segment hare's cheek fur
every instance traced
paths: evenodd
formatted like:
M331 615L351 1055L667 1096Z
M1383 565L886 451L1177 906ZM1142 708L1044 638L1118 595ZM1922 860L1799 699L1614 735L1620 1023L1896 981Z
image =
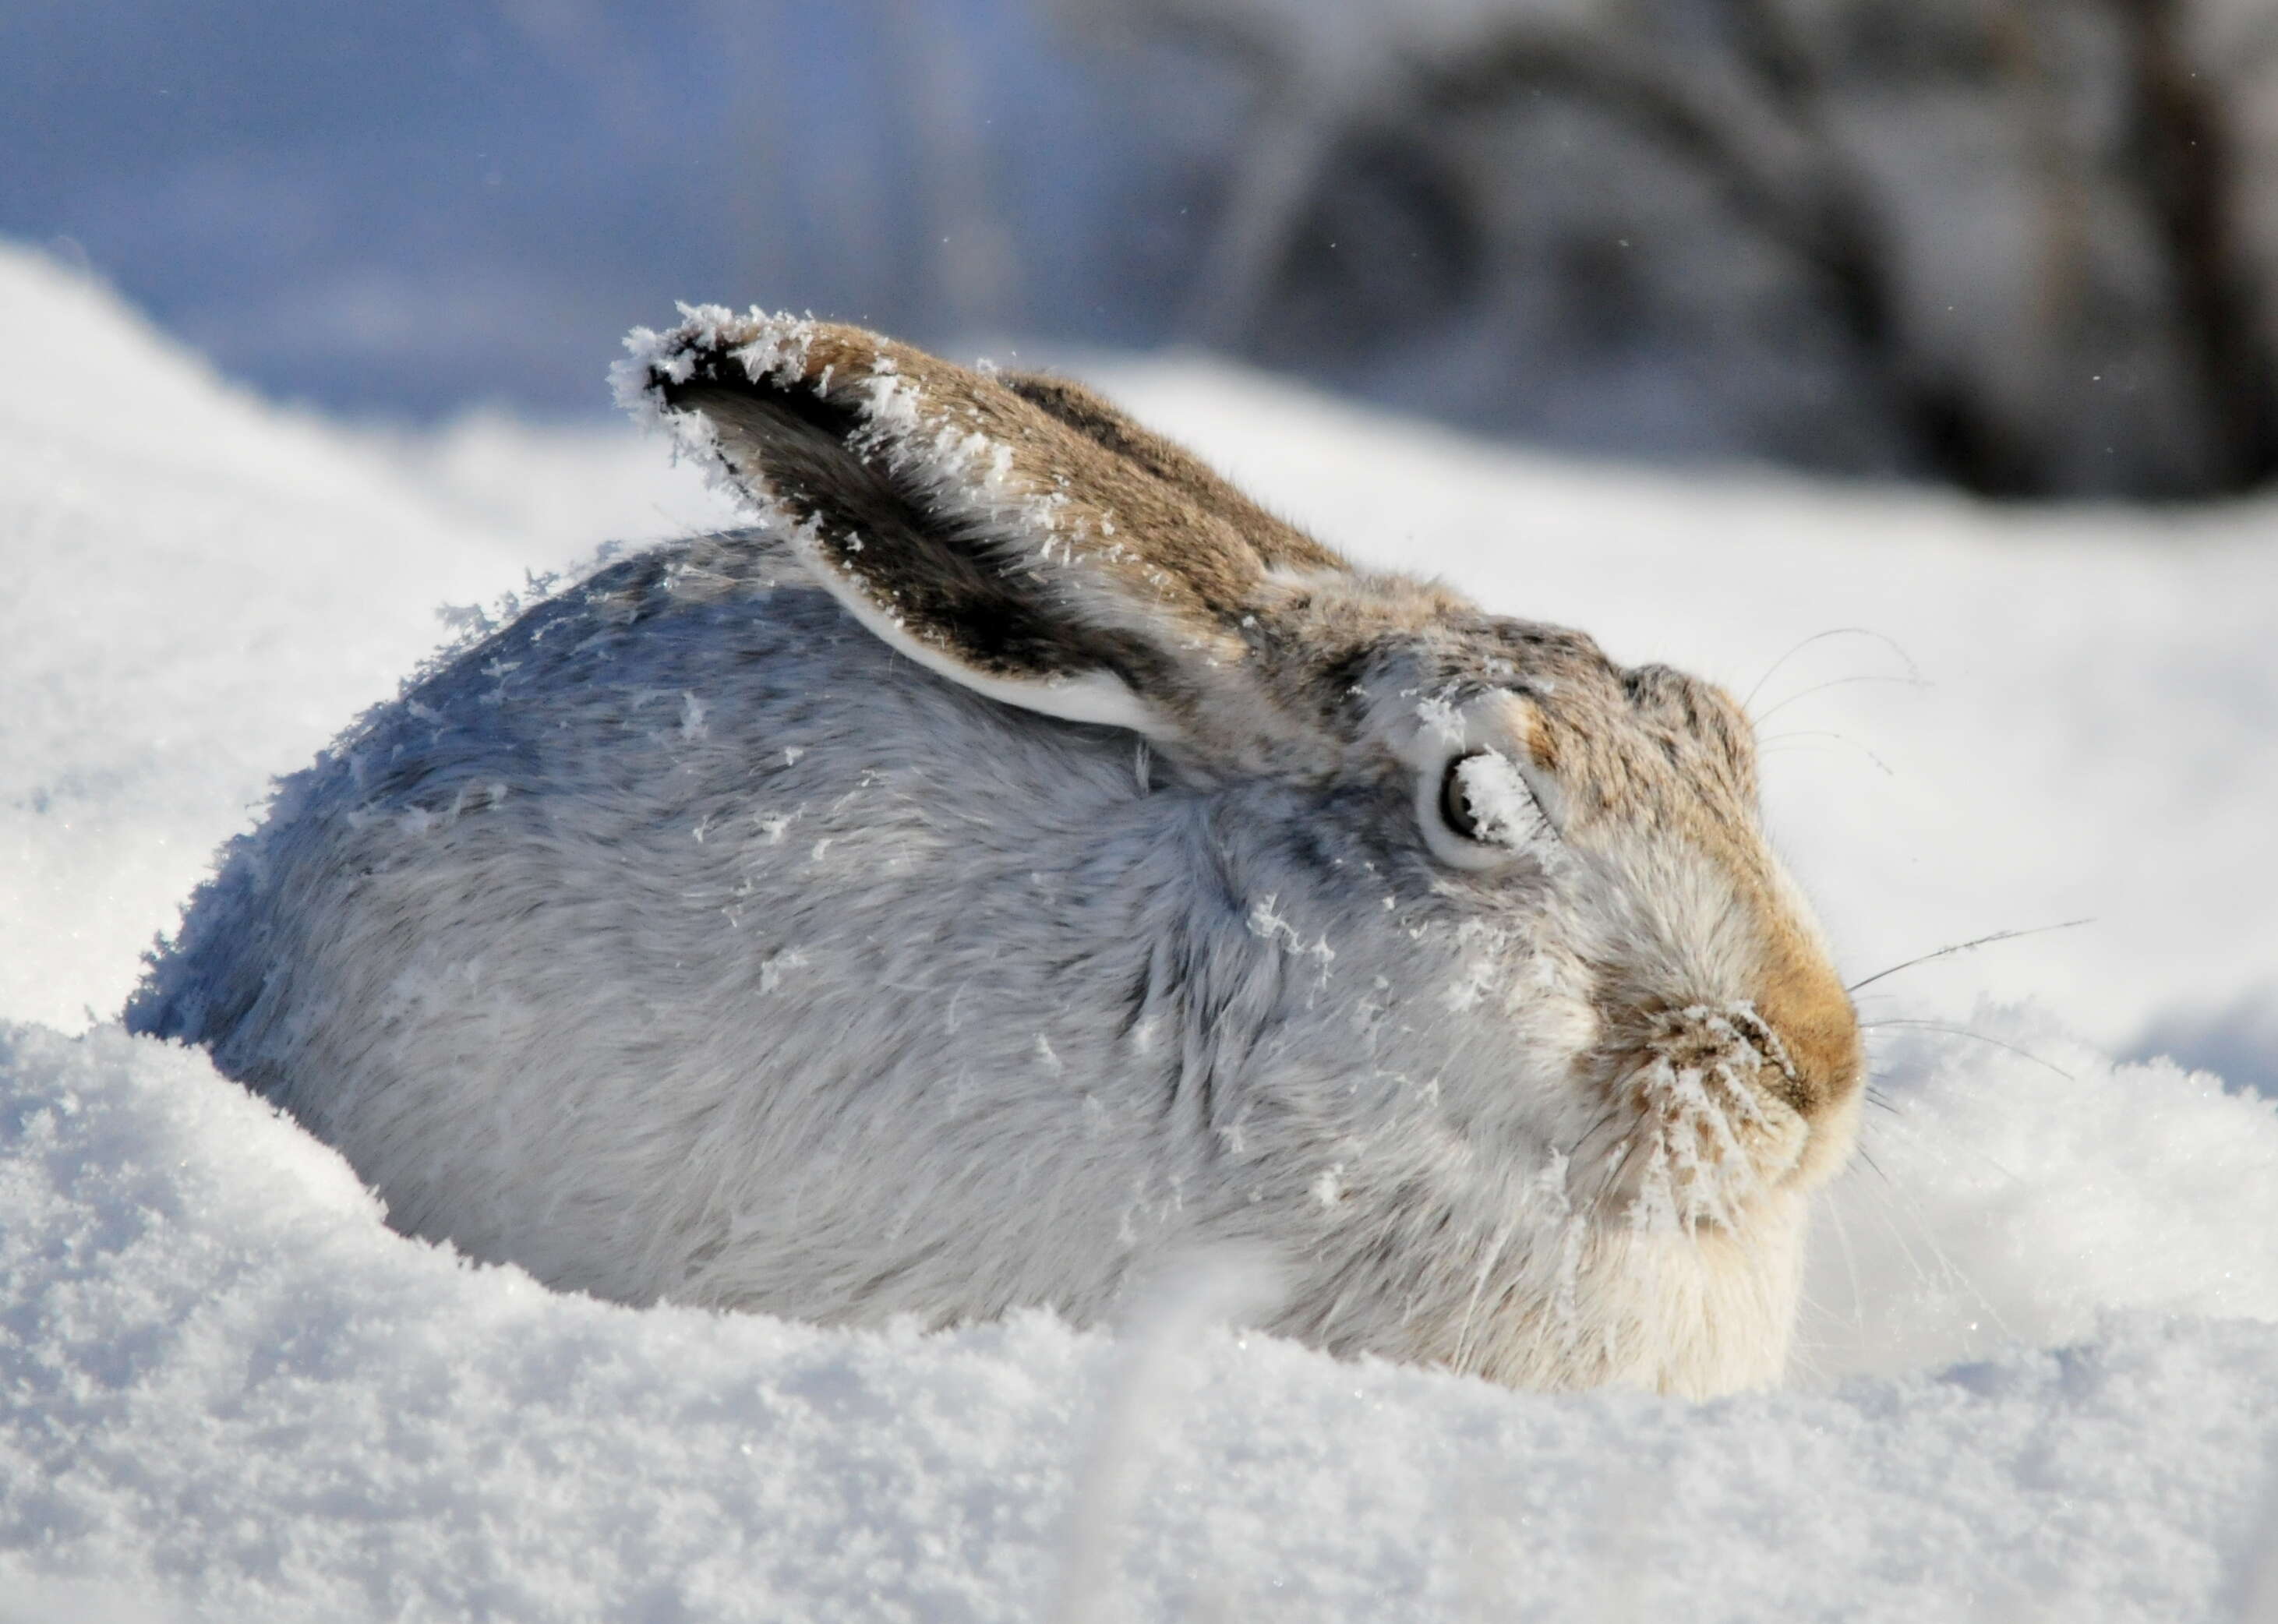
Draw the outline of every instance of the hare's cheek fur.
M1838 987L1806 980L1765 947L1792 927L1782 914L1716 868L1681 853L1662 852L1643 885L1633 865L1567 863L1571 949L1590 961L1597 1030L1572 1056L1570 1082L1594 1113L1588 1132L1568 1145L1573 1177L1605 1219L1647 1230L1745 1231L1760 1213L1817 1183L1847 1155L1856 1120L1856 1033ZM1667 909L1667 898L1690 895L1685 908Z
M1512 1091L1535 1115L1520 1127L1566 1157L1566 1180L1597 1220L1650 1231L1738 1232L1840 1164L1854 1132L1859 1064L1854 1019L1793 888L1754 832L1753 805L1722 780L1746 770L1744 738L1719 739L1701 770L1686 770L1686 751L1624 747L1621 730L1634 705L1604 713L1577 701L1588 684L1571 672L1541 682L1537 698L1493 690L1458 705L1410 683L1374 709L1415 780L1416 819L1432 852L1459 872L1444 888L1464 899L1457 934L1474 946L1455 977L1452 1007L1479 1005L1493 983L1516 1050L1556 1071L1555 1086L1533 1081ZM1479 798L1492 817L1465 820L1490 838L1466 840L1444 826L1440 788L1456 771L1488 781ZM1708 708L1722 698L1672 673L1652 672L1642 685L1655 699ZM1586 739L1560 740L1577 712L1588 716ZM1631 680L1579 660L1584 675ZM1687 715L1688 750L1706 729ZM1491 928L1499 913L1518 921L1514 930Z
M1615 667L1580 634L1489 616L1440 587L1357 570L1075 385L973 373L852 328L706 309L639 342L626 393L748 495L765 523L623 560L435 667L280 789L264 827L233 842L126 1011L134 1029L198 1042L339 1147L387 1201L392 1223L572 1289L870 1324L903 1314L943 1325L1035 1304L1091 1323L1165 1251L1220 1242L1273 1251L1286 1289L1265 1324L1334 1352L1423 1361L1540 1388L1619 1382L1702 1395L1777 1376L1793 1312L1805 1195L1847 1148L1858 1088L1856 1028L1803 909L1757 836L1745 721L1720 695L1672 672ZM1452 751L1488 750L1451 825L1436 829Z

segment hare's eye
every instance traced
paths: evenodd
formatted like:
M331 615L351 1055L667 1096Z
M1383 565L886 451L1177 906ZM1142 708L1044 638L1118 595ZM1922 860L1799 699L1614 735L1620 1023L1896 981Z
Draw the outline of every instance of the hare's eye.
M1491 748L1480 748L1450 759L1444 772L1438 801L1439 817L1447 828L1471 846L1519 850L1547 827L1546 821L1525 778L1510 759Z
M1479 751L1450 759L1446 769L1440 800L1441 820L1451 831L1470 841L1483 842L1489 838L1484 828L1480 811L1475 803L1472 789L1466 781L1465 766L1492 752Z

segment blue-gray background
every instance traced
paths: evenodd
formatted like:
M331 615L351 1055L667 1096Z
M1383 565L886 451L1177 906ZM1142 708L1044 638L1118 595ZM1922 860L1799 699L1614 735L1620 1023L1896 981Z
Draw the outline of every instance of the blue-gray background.
M236 373L275 393L358 413L429 417L480 400L547 414L601 409L600 374L626 327L669 319L676 298L814 309L938 344L1200 345L1496 434L1591 452L1943 480L1996 496L2201 497L2260 486L2278 469L2278 6L2205 0L456 0L370 5L13 0L0 11L0 232L86 263Z
M85 260L232 371L280 393L349 409L428 414L482 396L545 410L600 409L602 371L626 327L670 319L676 297L816 309L946 341L967 329L1143 342L1161 330L1141 264L1149 221L1119 195L1135 143L1075 64L1011 0L913 6L660 3L639 8L402 0L383 6L15 1L0 11L0 229ZM941 237L980 231L997 262L982 298L962 291ZM979 199L981 219L947 217Z

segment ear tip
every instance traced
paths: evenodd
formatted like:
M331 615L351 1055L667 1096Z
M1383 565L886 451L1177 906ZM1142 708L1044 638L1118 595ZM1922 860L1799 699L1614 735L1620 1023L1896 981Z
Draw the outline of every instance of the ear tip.
M680 409L677 398L683 386L699 379L783 386L836 370L864 365L873 371L898 371L903 347L868 329L784 311L770 312L755 306L740 315L722 304L677 305L680 321L661 332L644 326L633 329L623 340L628 355L609 370L615 403L646 424Z
M627 356L611 367L610 377L618 404L637 413L670 407L670 392L699 377L717 377L726 362L738 362L745 377L755 382L767 376L798 371L820 324L787 312L768 312L755 306L741 316L723 305L678 305L681 320L661 332L645 326L636 327L623 339Z

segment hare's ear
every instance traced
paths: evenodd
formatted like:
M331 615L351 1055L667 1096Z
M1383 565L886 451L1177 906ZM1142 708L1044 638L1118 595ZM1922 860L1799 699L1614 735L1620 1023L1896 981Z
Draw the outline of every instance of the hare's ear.
M1062 718L1120 726L1196 745L1236 743L1229 735L1280 730L1261 714L1260 650L1292 580L1346 572L1337 556L1248 503L1186 453L1131 424L1084 390L1051 380L983 376L851 326L699 309L670 332L636 332L619 385L636 408L659 410L771 517L809 570L868 628L913 659L991 698Z
M1095 392L1074 381L1043 373L1000 374L1002 385L1105 449L1180 492L1196 509L1229 524L1249 542L1269 568L1304 570L1345 567L1319 544L1252 501L1183 447L1137 424Z

